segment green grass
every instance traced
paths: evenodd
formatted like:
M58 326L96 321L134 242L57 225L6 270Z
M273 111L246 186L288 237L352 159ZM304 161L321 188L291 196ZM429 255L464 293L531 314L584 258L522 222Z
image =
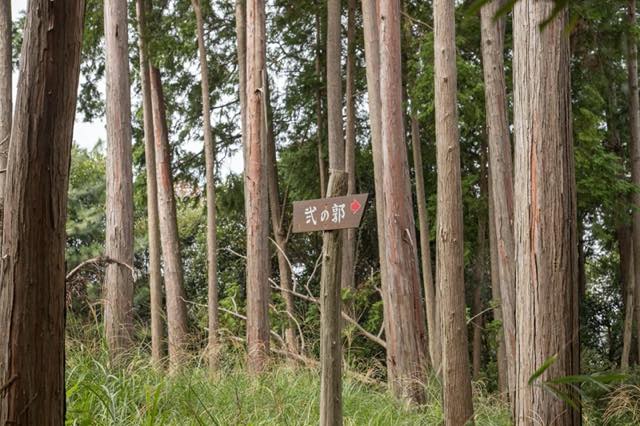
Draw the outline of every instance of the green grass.
M117 369L109 369L105 349L99 344L88 346L78 341L72 341L67 344L67 425L318 425L319 371L285 364L275 364L268 372L256 377L245 374L240 361L225 361L217 378L210 379L205 368L198 366L197 359L180 373L172 377L153 368L144 353L132 354L130 363ZM384 390L346 378L343 387L344 425L437 425L442 423L442 409L437 382L426 387L430 400L424 407L408 408ZM476 388L476 425L510 425L507 409L501 401Z

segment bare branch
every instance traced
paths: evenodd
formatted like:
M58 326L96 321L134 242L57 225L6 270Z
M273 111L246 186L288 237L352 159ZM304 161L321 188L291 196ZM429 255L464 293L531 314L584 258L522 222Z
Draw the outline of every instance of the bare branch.
M105 256L99 256L94 258L89 259L82 262L69 272L66 276L66 281L70 281L83 269L90 265L102 265L117 264L128 268L131 272L135 281L136 274L134 268L130 265L124 262Z

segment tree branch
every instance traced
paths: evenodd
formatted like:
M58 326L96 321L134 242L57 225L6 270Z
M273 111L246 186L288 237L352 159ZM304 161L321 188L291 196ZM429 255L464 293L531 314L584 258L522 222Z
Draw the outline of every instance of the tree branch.
M82 262L69 272L66 276L65 280L70 281L83 269L89 265L113 264L117 264L128 268L131 272L135 280L135 271L133 267L124 262L105 256L99 256L94 258L89 259Z

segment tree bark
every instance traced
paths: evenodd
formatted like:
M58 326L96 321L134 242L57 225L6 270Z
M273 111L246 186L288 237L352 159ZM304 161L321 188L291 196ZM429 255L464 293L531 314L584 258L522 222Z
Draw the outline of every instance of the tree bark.
M631 172L632 183L637 186L640 185L640 103L638 91L638 73L637 42L634 31L629 31L627 44L628 50L627 64L628 70L629 100L630 142ZM632 214L632 228L634 275L634 281L635 285L629 288L629 293L635 293L636 295L628 296L628 300L632 300L634 305L640 306L637 299L640 294L640 194L636 190L632 195L632 202L634 207ZM630 28L635 28L636 22L636 0L629 0L628 5L628 18ZM640 318L640 309L638 315Z
M2 247L2 225L4 214L4 200L7 162L7 158L11 133L13 106L12 101L12 28L11 5L11 1L2 1L0 4L0 251Z
M266 72L265 59L266 48L265 39L265 12L263 0L248 0L246 12L246 67L247 83L246 92L247 114L246 164L245 185L247 221L247 326L248 364L250 370L257 373L264 370L269 354L269 343L270 333L268 311L270 294L269 275L270 268L268 238L269 224L268 198L267 139L265 120L265 89L264 84Z
M327 0L327 38L326 58L327 107L329 164L330 174L334 171L345 171L345 148L343 128L342 103L341 36L341 0Z
M440 371L441 365L442 348L441 343L441 325L438 320L437 303L435 296L435 290L431 258L430 237L429 222L427 213L426 194L424 181L419 124L417 117L414 112L411 118L411 128L413 152L414 168L416 183L416 192L419 220L420 238L421 260L423 282L427 320L428 340L428 345L432 367L435 372Z
M634 271L632 233L630 228L621 224L616 231L618 243L620 261L621 291L623 299L624 311L623 346L620 363L621 369L626 370L630 364L630 356L632 337L634 310L634 294L635 290L634 279Z
M208 63L206 56L204 33L204 22L199 0L191 0L196 17L198 48L201 73L201 83L203 114L203 123L206 178L207 232L208 303L208 325L209 329L207 354L210 368L215 368L219 351L217 339L219 321L218 316L217 260L216 215L216 201L214 168L216 155L210 113L211 109L210 105Z
M269 200L271 215L271 221L276 248L280 281L280 285L284 291L281 293L285 303L285 307L288 318L287 321L288 325L285 331L285 340L288 350L293 353L298 353L298 345L294 318L295 306L292 291L293 290L291 270L286 256L288 241L287 230L285 226L283 211L285 207L285 201L281 205L278 172L277 168L276 145L271 110L270 91L268 77L265 82L267 110L269 112L266 118L268 129L267 150L268 148L268 172Z
M317 152L319 173L320 185L320 197L325 198L327 186L327 173L324 158L323 140L324 140L323 132L324 128L324 118L322 105L323 93L323 78L321 46L322 46L321 29L321 19L319 14L317 14L315 22L316 30L316 59L315 63L316 69L316 74L319 81L319 85L316 94L316 108L317 130Z
M337 426L342 425L342 370L341 307L341 268L344 233L339 230L323 232L323 252L320 305L321 313L321 386L320 409L320 425L325 426ZM335 170L330 175L327 197L334 197L341 196L346 193L348 184L346 173Z
M163 356L163 338L164 334L163 315L161 262L160 235L158 205L158 195L154 139L153 119L148 54L146 43L148 35L146 24L146 6L144 0L137 0L136 3L138 20L140 68L143 104L144 139L145 147L145 160L147 184L147 205L149 252L149 275L152 349L152 360L156 366L160 366Z
M505 17L494 18L504 3L504 0L494 0L482 6L481 14L482 57L485 87L486 117L489 152L490 183L492 195L493 226L495 231L496 245L495 257L497 262L503 334L504 348L506 356L505 364L507 368L507 384L515 382L515 369L516 365L515 352L516 339L515 334L515 247L513 225L514 212L513 201L513 171L508 122L504 58L504 38L506 22ZM511 390L509 398L513 402L514 386L510 385Z
M243 158L246 158L246 133L247 129L246 116L246 0L236 0L235 8L237 47L238 76L239 90L239 98L241 117L241 134L243 149ZM246 162L245 164L245 174L246 172Z
M497 240L495 228L495 217L492 186L488 185L488 190L489 204L488 202L489 216L489 233L490 255L491 277L492 302L494 307L493 312L494 319L503 324L503 320L501 304L501 299L497 245ZM508 379L506 353L503 326L500 331L496 336L496 356L498 379L498 389L502 398L508 401ZM491 174L492 170L490 166L488 172L489 182L491 182Z
M384 231L385 223L385 209L383 195L383 167L381 121L380 76L380 52L377 16L377 0L361 0L362 7L366 68L366 73L369 107L369 120L371 135L371 147L373 160L376 213L378 248L380 263L380 280L383 286L387 283L387 266L384 260L386 248L385 240L386 236ZM385 330L390 330L391 307L387 297L387 292L383 291L383 322Z
M63 425L65 413L64 335L65 331L65 255L68 178L79 75L80 54L84 19L84 1L58 2L31 0L28 6L20 64L20 74L8 162L4 220L3 224L5 243L2 249L2 271L0 278L0 425Z
M106 256L128 264L133 264L133 182L131 136L131 110L128 47L128 10L126 0L106 0L104 4L104 15L106 58L106 100L107 148L106 245L105 252ZM105 331L110 357L114 360L121 357L132 346L134 281L131 271L119 264L115 263L107 266L105 276L105 292L104 311Z
M564 9L540 32L540 25L553 11L554 3L534 0L519 0L514 9L514 89L515 179L515 202L516 316L517 332L516 357L515 424L530 424L533 419L542 424L579 425L580 412L542 387L528 384L531 377L553 355L557 359L536 381L542 381L575 374L579 372L579 350L576 211L576 201L570 94L569 40L565 32L568 12ZM565 389L573 398L578 396Z
M464 424L472 419L473 411L468 352L467 330L465 317L462 200L461 185L460 154L456 97L457 84L456 65L454 2L450 0L435 0L434 6L435 97L437 162L438 175L437 184L438 201L437 208L437 278L442 307L441 311L443 350L442 360L443 370L445 423L455 425Z
M346 87L346 110L345 155L345 169L348 181L347 195L351 195L356 193L356 154L355 101L355 35L356 27L355 18L356 0L348 0L347 39ZM355 271L356 229L347 229L344 233L344 241L342 265L341 284L343 289L355 291Z
M425 400L424 388L419 384L425 380L426 354L426 332L424 306L422 302L417 257L417 245L409 176L408 160L403 119L401 68L401 45L400 2L380 2L377 21L379 36L381 123L381 145L384 161L382 174L383 188L382 196L385 206L384 226L385 238L385 250L380 262L386 262L386 282L382 282L385 296L385 314L388 318L386 330L388 374L392 389L397 396L419 404Z
M482 291L485 284L486 258L486 238L487 216L482 210L478 218L478 228L476 252L476 257L474 267L474 285L472 312L473 341L472 350L472 371L474 380L479 380L482 366L482 336L484 324L484 309L482 297ZM487 199L487 190L488 184L486 162L486 146L482 145L482 149L480 169L480 197L483 202Z
M154 66L150 66L150 81L155 141L156 163L158 186L159 221L166 294L169 360L170 371L175 372L180 369L185 359L187 342L187 321L182 264L177 223L176 204L173 183L171 161L171 154L160 70Z

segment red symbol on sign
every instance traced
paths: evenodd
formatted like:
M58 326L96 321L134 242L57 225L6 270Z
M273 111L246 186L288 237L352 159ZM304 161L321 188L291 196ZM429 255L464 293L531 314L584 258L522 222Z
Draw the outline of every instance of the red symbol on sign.
M356 199L354 199L350 205L351 212L354 214L360 210L361 206L360 202Z

